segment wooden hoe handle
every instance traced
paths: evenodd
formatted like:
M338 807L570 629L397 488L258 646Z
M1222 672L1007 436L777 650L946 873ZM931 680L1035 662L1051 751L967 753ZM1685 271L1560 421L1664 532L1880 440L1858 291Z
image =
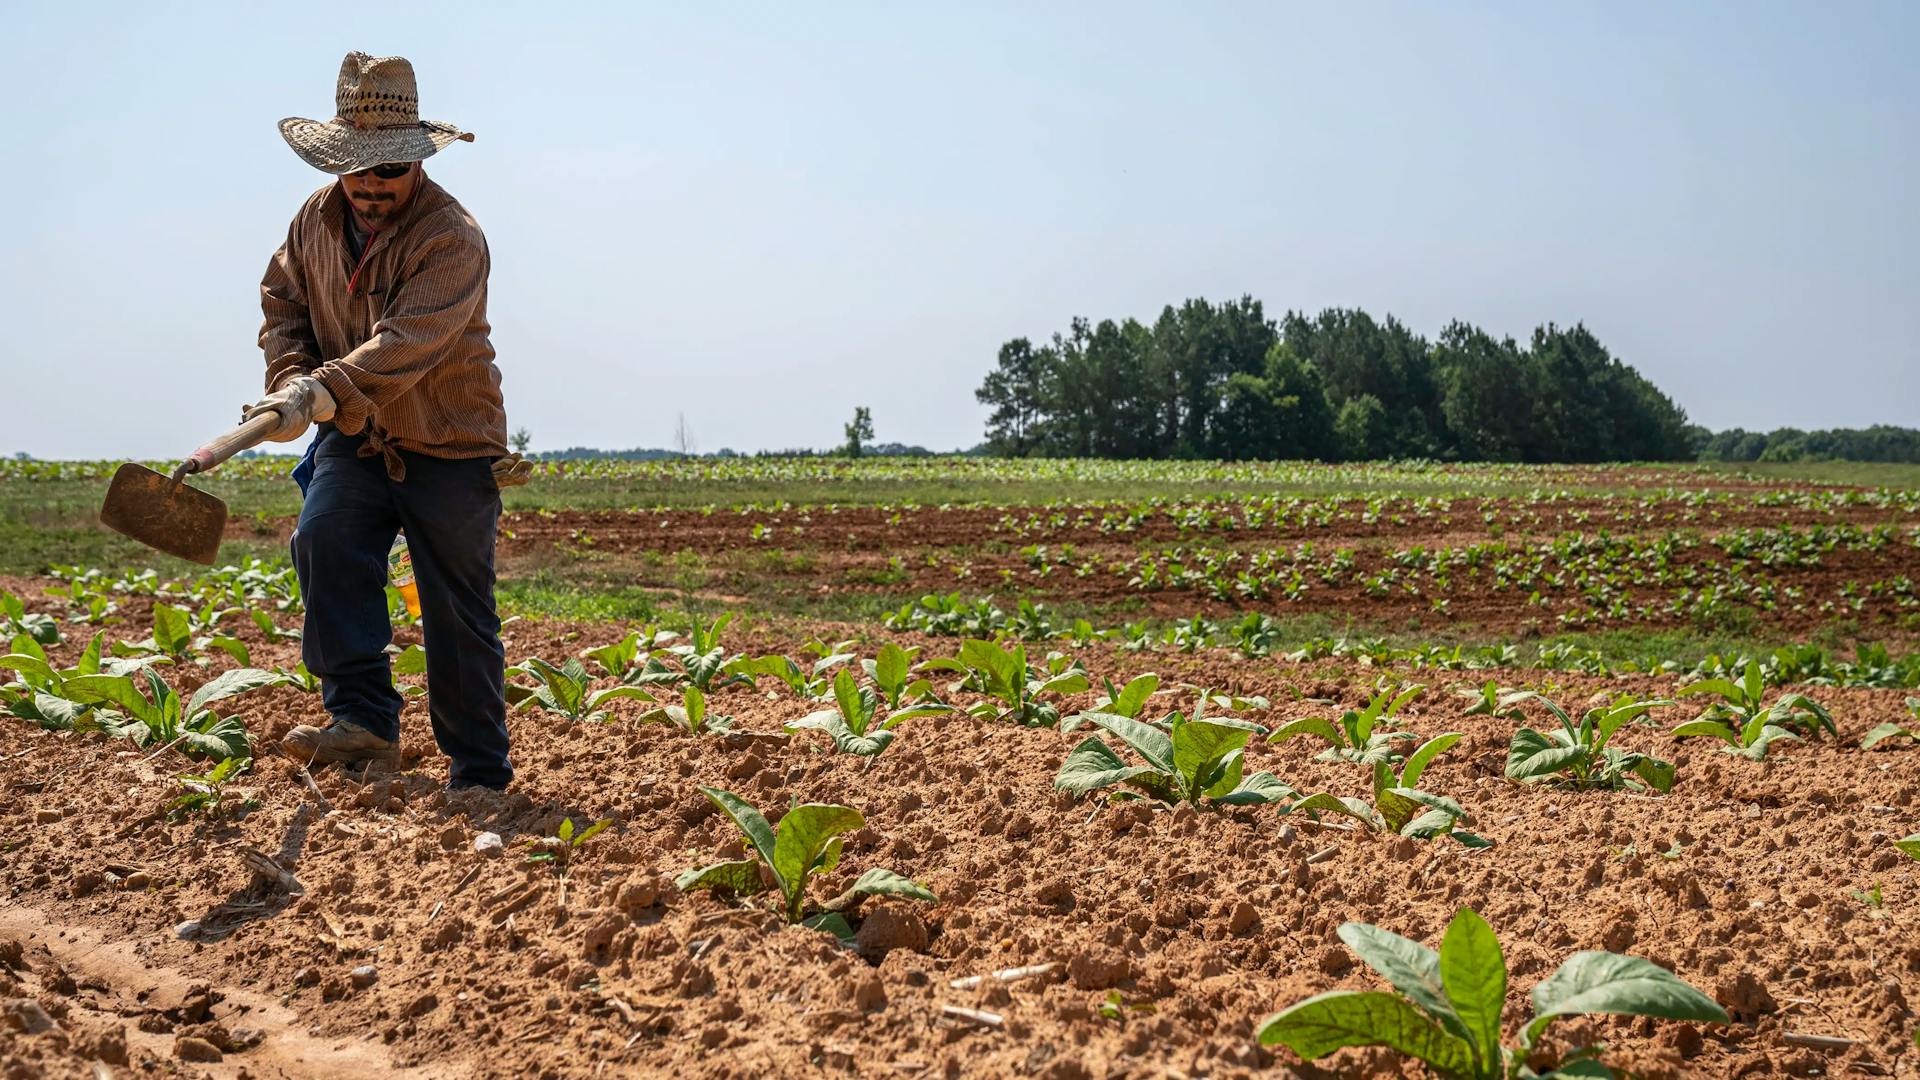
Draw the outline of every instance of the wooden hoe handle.
M210 471L237 453L257 445L280 426L280 413L268 411L260 414L213 439L195 451L174 471L173 478L177 481L186 476Z

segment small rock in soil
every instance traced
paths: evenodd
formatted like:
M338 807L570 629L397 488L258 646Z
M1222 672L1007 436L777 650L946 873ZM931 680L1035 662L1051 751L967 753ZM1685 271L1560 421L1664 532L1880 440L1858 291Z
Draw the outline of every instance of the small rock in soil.
M34 819L36 824L50 824L58 822L62 816L59 811L51 809L40 809L35 812Z
M504 843L499 834L490 831L478 834L473 840L473 850L477 853L490 858L499 857L504 851Z
M1252 927L1258 918L1257 909L1249 902L1243 900L1236 903L1231 911L1228 924L1229 932L1236 935L1244 932Z
M16 970L25 970L26 966L24 959L24 948L20 940L10 939L0 939L0 967Z
M203 1063L215 1063L223 1060L223 1052L210 1041L194 1036L182 1036L176 1038L174 1045L174 1055L184 1061Z
M371 986L377 979L376 969L369 964L354 968L349 974L350 983L357 989L365 989Z
M1130 976L1130 963L1126 957L1113 949L1102 947L1094 947L1072 957L1068 963L1068 977L1074 987L1081 990L1099 990L1113 987Z
M853 1001L856 1008L864 1012L876 1012L885 1008L887 1000L883 985L878 975L869 973L858 981L853 990Z
M144 871L136 871L123 879L122 886L126 891L140 891L149 887L153 881L151 875Z
M929 936L927 925L919 914L903 906L890 904L878 907L871 911L862 922L855 934L855 948L863 958L877 963L889 951L899 948L921 951L927 947Z
M57 1026L52 1018L36 1000L22 998L6 1002L0 1009L0 1017L4 1017L6 1028L29 1035L37 1035L53 1029Z

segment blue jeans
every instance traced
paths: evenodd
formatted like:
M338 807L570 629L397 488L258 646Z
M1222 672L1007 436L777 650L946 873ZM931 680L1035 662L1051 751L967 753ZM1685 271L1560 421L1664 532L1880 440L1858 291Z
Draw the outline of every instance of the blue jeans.
M386 649L392 637L385 591L389 550L399 529L407 534L421 604L431 726L439 747L450 759L450 780L503 788L513 776L505 721L504 656L494 598L494 548L501 503L488 458L450 460L404 451L405 481L391 482L380 456L358 457L363 441L322 424L313 444L313 470L291 549L306 608L302 658L320 681L327 712L388 739L397 739L403 698L394 686Z

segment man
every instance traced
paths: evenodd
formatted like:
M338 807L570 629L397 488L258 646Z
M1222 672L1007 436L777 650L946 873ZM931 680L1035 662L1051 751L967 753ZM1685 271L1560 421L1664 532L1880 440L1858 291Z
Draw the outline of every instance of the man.
M305 201L261 284L267 395L242 414L279 413L281 425L269 438L292 442L318 421L304 506L290 547L306 605L303 659L320 681L330 725L295 727L281 744L288 755L310 764L397 761L402 696L393 687L386 650L392 639L385 594L388 553L399 529L407 534L422 608L431 723L438 746L450 758L449 787L504 788L512 778L504 704L504 657L493 593L493 560L501 487L525 482L532 465L507 454L505 416L486 314L487 243L475 220L446 191L426 177L421 162L453 142L474 138L451 125L419 120L414 73L408 60L352 53L342 63L332 121L286 118L279 126L286 143L307 163L339 178Z

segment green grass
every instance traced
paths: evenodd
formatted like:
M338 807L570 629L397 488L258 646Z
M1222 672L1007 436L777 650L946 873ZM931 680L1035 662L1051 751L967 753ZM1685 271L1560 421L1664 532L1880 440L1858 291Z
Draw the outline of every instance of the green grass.
M1699 466L1703 471L1744 474L1768 481L1909 489L1920 488L1920 464L1843 462L1797 462L1793 463L1707 463Z

